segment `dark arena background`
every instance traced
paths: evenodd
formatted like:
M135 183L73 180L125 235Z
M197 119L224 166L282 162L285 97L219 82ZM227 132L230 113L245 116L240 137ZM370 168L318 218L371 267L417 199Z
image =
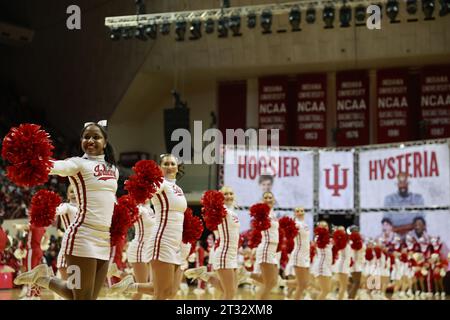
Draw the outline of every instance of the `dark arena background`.
M345 0L341 1L213 0L17 0L0 2L0 134L3 152L0 161L0 300L58 300L62 299L137 300L167 299L180 300L449 300L450 287L450 0ZM136 188L142 191L159 173L162 184L146 196L145 205L120 201L136 201L129 182L139 176L135 164L143 160L153 171ZM46 141L42 130L49 134L53 155L44 157L35 145ZM117 163L114 169L106 162L106 145L113 146ZM81 286L92 286L92 293L85 295L85 288L71 287L80 275L68 267L81 269ZM38 130L26 137L17 133L20 128ZM44 197L39 206L32 199L39 191ZM71 201L66 189L70 184L75 191ZM37 170L45 170L44 180L38 181ZM64 205L53 204L58 194ZM77 168L58 170L69 163ZM187 204L194 214L184 213Z

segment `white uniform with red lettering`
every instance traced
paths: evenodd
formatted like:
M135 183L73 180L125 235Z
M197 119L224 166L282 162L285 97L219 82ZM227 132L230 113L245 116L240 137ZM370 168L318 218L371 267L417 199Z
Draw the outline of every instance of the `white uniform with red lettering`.
M133 263L146 263L150 262L150 242L151 232L155 224L155 214L149 205L139 205L138 207L140 216L134 225L135 231L135 235L133 240L129 244L127 251L127 256L128 262Z
M362 248L359 250L357 250L351 249L352 254L353 264L351 267L351 272L362 272L364 268L365 258L365 245L363 244Z
M155 225L151 233L150 244L150 252L151 260L156 260L177 265L182 265L181 249L184 215L187 205L187 201L181 188L176 185L176 180L165 179L151 201L155 209L156 219Z
M268 230L262 231L262 238L261 242L258 246L256 252L256 265L258 266L257 270L259 270L259 264L264 263L279 265L279 260L277 250L279 239L279 224L278 220L275 215L275 213L271 209L269 216L271 224L270 228Z
M294 248L292 252L290 257L293 262L293 266L304 268L310 268L310 231L308 226L306 222L302 221L296 220L296 225L299 231L298 234L294 240Z
M191 243L184 244L186 243L182 242L181 245L181 255L182 263L180 268L183 271L189 268L188 267L189 261L188 263L189 254L191 250Z
M61 226L64 230L66 234L67 233L70 225L74 219L78 210L78 208L75 204L69 203L61 203L56 209L56 215L60 218L61 222ZM58 254L57 261L57 267L58 269L67 267L67 265L64 252L61 249Z
M330 242L326 247L322 249L317 247L316 252L311 269L311 272L315 277L319 276L323 276L332 277L332 262L333 258L332 253L332 245Z
M80 257L93 258L108 261L110 256L110 229L114 206L116 199L117 182L119 175L117 168L106 163L104 159L104 155L94 156L89 156L85 154L81 157L75 157L60 161L54 161L50 174L68 177L71 184L74 188L78 205L78 210L76 215L65 234L62 241L61 250L65 254Z
M218 227L219 239L219 247L214 251L215 258L213 262L213 267L215 270L220 269L234 269L238 267L238 263L237 258L240 233L239 235L240 225L238 215L234 212L232 207L226 207L227 215L223 220L223 221Z
M350 246L350 244L347 244L345 248L341 250L338 251L338 256L335 262L334 267L334 272L337 273L347 274L347 276L350 272L350 266L352 255L352 250Z

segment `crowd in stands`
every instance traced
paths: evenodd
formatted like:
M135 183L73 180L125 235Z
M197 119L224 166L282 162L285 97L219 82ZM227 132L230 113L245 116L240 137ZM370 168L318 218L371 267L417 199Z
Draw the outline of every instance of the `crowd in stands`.
M62 133L61 133L46 121L44 112L38 111L30 106L28 98L26 96L15 94L13 89L4 87L0 89L0 148L4 137L12 127L20 125L22 123L35 123L40 125L50 134L55 147L54 156L57 159L64 159L73 153L73 149L76 144L67 140ZM25 188L19 187L12 183L6 176L6 168L7 164L4 160L0 158L0 217L7 219L13 219L26 218L31 198L36 191L41 188L45 188L59 193L64 196L68 179L51 176L46 185L33 188Z

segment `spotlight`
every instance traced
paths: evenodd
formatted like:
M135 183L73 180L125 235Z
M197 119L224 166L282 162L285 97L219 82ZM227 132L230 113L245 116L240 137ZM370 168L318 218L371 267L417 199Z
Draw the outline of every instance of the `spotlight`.
M333 24L335 17L335 11L334 6L330 5L326 5L324 9L323 10L323 20L325 24L325 29L329 29L333 28Z
M144 30L147 37L151 38L152 39L156 39L157 35L157 25L153 23L154 24L147 25Z
M134 30L134 36L135 38L146 42L147 38L145 34L145 28L144 26L140 26L135 29Z
M201 37L201 21L199 20L193 20L191 23L190 30L191 34L191 38L190 39L194 40L202 38Z
M205 23L205 32L208 34L210 34L214 32L215 21L211 18L208 18L206 22Z
M229 24L229 28L231 29L233 33L233 37L237 37L243 35L240 33L241 23L241 17L237 14L235 14L231 16Z
M160 27L160 33L163 35L168 35L170 32L171 23L166 19L167 20L163 21Z
M300 31L301 13L301 12L298 6L294 6L291 10L289 15L289 19L292 29L293 32Z
M134 34L134 32L132 28L123 28L121 33L121 37L126 40L128 40L132 38L133 38Z
M391 23L399 22L395 20L399 12L399 4L397 0L388 0L387 4L386 5L386 13L389 18Z
M433 14L435 7L435 0L423 0L422 3L422 9L424 13L425 17L424 21L425 20L434 20Z
M440 0L440 4L441 8L439 14L440 16L444 16L450 13L450 0Z
M175 29L176 37L176 41L184 41L186 30L186 21L182 20L180 20L176 22Z
M219 18L218 23L217 30L219 39L220 38L224 38L228 36L228 18L223 16Z
M315 22L316 18L316 11L314 7L311 6L307 9L306 14L306 22L309 24L313 24Z
M350 6L344 5L340 8L339 15L340 23L340 27L344 27L345 28L350 26L350 22L352 17L352 10Z
M120 40L122 32L123 31L119 28L115 27L110 30L110 39L114 41L116 41Z
M257 17L255 13L251 12L247 15L247 27L250 29L252 29L256 27L257 21Z
M272 14L270 10L264 10L261 15L261 26L263 30L262 34L267 34L271 33L272 19Z
M409 15L413 15L416 14L417 10L417 0L407 0L406 7L406 9Z
M366 7L362 5L358 5L355 9L355 19L357 24L365 24L366 14Z

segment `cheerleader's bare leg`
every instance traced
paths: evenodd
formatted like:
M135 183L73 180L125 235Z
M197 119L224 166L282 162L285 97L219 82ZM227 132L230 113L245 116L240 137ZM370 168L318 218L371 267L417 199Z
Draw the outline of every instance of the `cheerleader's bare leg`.
M175 271L175 265L156 260L152 260L151 263L152 273L154 292L154 300L162 300L169 299L173 293L172 288L174 283Z
M226 300L233 300L237 292L237 284L236 269L218 269L217 272L221 286L222 289L223 287L223 294L221 298L221 299Z
M144 284L148 282L149 282L149 271L148 264L139 262L137 263L132 263L134 278L135 282ZM132 300L140 300L142 297L142 293L138 292L134 294L133 293Z
M355 299L357 292L360 286L361 280L361 272L352 272L352 283L349 294L349 299Z
M331 289L331 277L329 276L318 276L317 278L320 288L320 293L318 297L316 298L319 300L325 300Z
M172 286L172 291L170 296L169 299L174 299L180 287L180 286L182 279L183 273L180 267L181 266L176 265L175 268L174 282Z
M348 286L348 274L344 273L339 273L337 274L339 285L338 300L343 300Z
M277 265L274 264L262 263L260 265L262 280L263 278L263 282L258 292L257 297L258 300L267 300L269 299L271 290L276 286L278 278L278 270Z
M304 295L304 293L308 285L310 276L309 269L310 268L299 267L295 266L294 268L296 276L297 287L295 293L294 299L297 300L303 299Z
M101 278L101 286L105 280L106 276L108 261L103 261L91 258L78 257L66 255L66 259L69 272L75 265L74 274L68 276L68 282L55 277L46 277L38 279L37 284L45 288L48 288L62 297L69 300L91 300L96 298L94 293L97 277ZM97 263L99 261L106 263L106 272L97 272L98 268ZM100 263L99 265L100 269L105 267Z
M387 287L389 283L389 277L383 276L381 276L381 292L384 297L386 294Z
M62 267L58 269L61 276L62 281L63 280L67 280L68 276L67 273L67 269L66 267Z

